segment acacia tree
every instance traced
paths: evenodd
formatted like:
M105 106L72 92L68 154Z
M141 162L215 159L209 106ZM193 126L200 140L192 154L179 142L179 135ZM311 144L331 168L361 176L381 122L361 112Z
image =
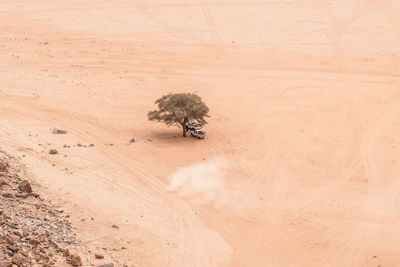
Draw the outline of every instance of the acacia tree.
M158 109L148 112L148 119L151 121L155 121L162 122L170 126L176 125L182 127L183 137L186 137L186 124L190 121L195 121L201 126L207 123L205 119L208 115L209 109L199 96L195 94L191 93L176 93L162 96L162 97L154 102L158 105Z

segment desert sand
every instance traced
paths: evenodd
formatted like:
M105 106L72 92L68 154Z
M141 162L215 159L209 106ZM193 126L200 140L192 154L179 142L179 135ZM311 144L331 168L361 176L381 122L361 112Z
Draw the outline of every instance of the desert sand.
M28 166L49 196L65 207L86 247L131 266L396 266L400 265L400 55L400 2L393 0L279 0L275 1L153 0L22 0L1 2L0 7L0 141L2 147L20 157ZM155 108L154 101L168 92L194 92L200 95L211 109L206 139L182 138L180 129L148 121L146 113ZM57 126L67 128L67 135L53 135L51 129ZM97 264L89 252L82 251L84 262ZM58 149L59 155L48 155L50 148ZM132 137L136 143L126 145Z

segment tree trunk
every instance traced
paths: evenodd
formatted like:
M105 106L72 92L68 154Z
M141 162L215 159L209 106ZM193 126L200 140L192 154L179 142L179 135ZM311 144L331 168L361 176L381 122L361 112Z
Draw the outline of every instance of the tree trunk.
M183 133L183 137L186 137L187 136L186 132L187 133L186 129L186 125L184 123L182 126Z
M186 137L187 135L187 131L186 124L190 121L186 118L185 117L183 123L181 123L181 124L183 131L183 137Z

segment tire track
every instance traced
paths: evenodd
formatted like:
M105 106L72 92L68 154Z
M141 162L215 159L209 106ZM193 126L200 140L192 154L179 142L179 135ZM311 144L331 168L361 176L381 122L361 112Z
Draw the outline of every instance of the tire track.
M392 28L393 34L398 40L399 44L400 42L400 16L395 10L392 5L387 1L389 0L378 0L380 1L375 0L374 2L377 6L377 7L381 9L385 16L385 18L389 24Z
M204 41L189 34L185 32L184 32L178 28L171 25L161 20L157 17L155 16L147 9L142 0L134 0L135 3L138 10L146 17L151 21L169 30L185 37L195 42L203 44L207 44Z
M375 125L364 139L361 147L362 153L362 157L365 169L365 173L368 180L368 194L363 209L367 217L366 220L371 221L379 220L374 213L377 211L382 210L390 203L390 198L385 197L385 187L389 186L382 183L378 175L374 157L374 146L380 132L388 125L390 121L400 114L400 108L389 112ZM354 240L353 248L358 256L353 258L351 263L355 266L360 266L360 261L366 258L367 247L371 242L371 238L377 237L379 225L369 223L369 224L361 226L356 233L356 237L361 235L363 242L359 240ZM389 191L400 192L400 187L396 188L396 187Z
M318 0L318 2L329 18L331 23L331 32L330 41L332 49L332 57L341 71L345 73L349 71L344 64L344 49L342 43L344 34L346 33L353 22L365 14L368 9L370 8L373 1L367 0L365 5L352 14L349 18L340 21L329 8L326 0ZM364 255L366 252L367 240L360 242L359 237L364 233L368 233L372 230L371 225L367 226L364 225L358 229L357 234L353 234L353 238L351 238L344 244L343 248L348 248L352 251L351 256L349 259L350 262L348 266L359 266L361 260L364 259ZM373 137L374 130L369 130L364 136L361 146L361 150L360 154L362 163L365 167L368 180L370 180L375 174L373 168L373 162L365 157L365 152L362 147L363 147L366 139L369 147L371 147L372 141L370 137L372 135ZM366 122L360 107L360 100L356 95L352 94L353 99L356 105L356 108L359 113L365 128ZM354 83L349 81L348 80L347 85L348 91L351 91ZM368 182L368 197L370 197L373 189Z
M201 4L204 18L206 22L209 29L211 35L215 43L216 42L221 42L221 40L217 31L216 30L215 23L209 9L207 0L202 0Z
M329 8L328 3L327 5L327 0L317 0L317 2L324 12L325 12L329 19L331 24L329 27L331 32L330 38L330 42L332 49L332 57L336 62L339 67L343 72L347 72L344 67L343 63L344 51L342 44L344 34L346 33L351 26L356 20L364 15L372 5L374 0L366 0L366 3L361 8L356 10L349 18L343 20L339 20L333 13Z
M379 192L379 179L373 158L373 147L378 134L392 118L398 114L400 109L385 115L378 123L365 134L361 146L361 156L363 165L365 168L365 173L368 180L368 192L366 201L365 201L363 210L368 216L367 221L374 221L374 215L369 212L370 207L381 209L391 202L382 195L383 192ZM361 266L361 261L365 259L368 252L367 248L373 238L378 234L379 226L371 223L360 225L346 245L350 250L352 255L348 260L350 266ZM332 47L333 45L332 55L340 69L344 72L350 71L345 66L343 60L344 53L341 43L344 34L353 22L364 14L374 1L367 1L364 7L349 18L340 22L336 18L329 9L326 11L334 24L332 29L333 35L331 42ZM359 97L352 93L355 104L365 127L367 123L366 119L362 112ZM393 192L400 192L400 188L395 188ZM326 7L327 9L326 1L323 1ZM353 84L349 83L348 87ZM351 91L350 87L348 90ZM376 206L379 202L378 207Z
M346 182L350 178L360 169L361 165L361 154L358 154L348 168L339 175L331 182L323 187L317 194L313 194L311 197L307 197L307 201L302 206L305 204L310 207L312 204L320 198L324 197L326 191L338 188L340 186ZM345 32L347 26L341 23L337 23L333 29L334 33L331 43L336 48L332 50L332 54L338 63L342 66L343 50L340 45L342 41L342 36ZM280 204L282 201L285 193L287 190L288 182L287 180L286 185L281 184L281 188L277 191L275 191L276 196L273 199L277 201L274 206L276 207L283 206ZM291 239L281 230L280 234L283 240L287 243L292 245L292 247L297 254L300 255L304 254L304 251L297 247ZM301 213L303 212L299 212L293 215L297 218L303 218L311 222L316 222L316 220L322 221L321 220L316 217L308 217ZM355 20L357 16L361 16L366 9L365 7L359 14L358 11L352 20ZM278 210L271 210L272 213L279 217L283 215L281 215ZM346 240L344 243L347 245L351 243L351 240ZM329 222L329 220L323 221L326 226ZM342 71L345 69L341 66Z
M288 190L289 180L289 176L286 172L283 176L281 172L277 173L273 167L275 163L276 159L277 148L276 141L268 128L262 123L263 119L260 115L253 102L250 101L247 91L247 86L242 83L243 78L238 73L236 74L237 80L236 84L240 89L239 91L247 107L250 111L255 121L255 125L261 125L264 133L266 142L264 150L269 152L263 156L263 159L256 171L251 174L253 175L238 186L241 190L245 190L251 186L256 186L264 179L273 178L274 182L274 190L272 191L273 197L269 198L274 201L268 204L268 214L266 214L264 209L259 210L257 216L253 219L247 214L243 219L254 221L260 223L271 221L271 218L277 225L283 218L282 207L284 207L283 202L285 195ZM279 237L278 241L283 245L294 255L305 255L305 251L296 244L294 240L289 237L287 233L280 228L279 227L276 231ZM262 244L264 240L261 235L256 243ZM309 260L307 264L312 264ZM304 259L308 259L308 257L304 257Z

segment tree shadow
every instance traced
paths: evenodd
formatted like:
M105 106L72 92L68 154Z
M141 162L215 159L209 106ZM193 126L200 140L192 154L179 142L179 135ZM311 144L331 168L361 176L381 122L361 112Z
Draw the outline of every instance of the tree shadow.
M157 130L149 131L147 135L145 136L149 139L146 141L151 141L149 140L156 141L154 140L168 141L183 142L183 141L192 139L190 136L190 132L187 137L182 137L182 132L178 129L169 129L171 130L165 129L167 130Z

